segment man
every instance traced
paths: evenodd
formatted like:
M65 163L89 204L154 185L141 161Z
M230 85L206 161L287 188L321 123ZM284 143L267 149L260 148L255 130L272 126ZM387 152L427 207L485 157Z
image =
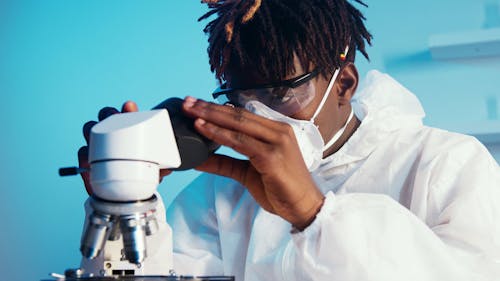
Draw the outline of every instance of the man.
M371 36L364 26L362 13L346 0L291 0L207 1L211 10L200 19L216 16L208 25L210 65L222 85L213 95L226 100L227 104L219 105L188 97L183 104L184 112L195 119L195 129L203 135L246 156L249 160L240 160L222 155L213 155L197 169L206 172L183 191L168 210L168 220L173 229L175 266L178 273L199 275L234 274L237 280L495 280L500 274L500 228L497 223L500 217L500 171L494 160L477 140L470 137L422 126L424 112L415 96L387 75L372 71L358 90L358 73L353 63L356 50L367 56L364 43L370 43ZM134 103L125 103L124 111L136 111ZM117 110L102 110L100 120ZM85 166L85 148L78 153ZM87 135L93 123L87 123L84 129Z

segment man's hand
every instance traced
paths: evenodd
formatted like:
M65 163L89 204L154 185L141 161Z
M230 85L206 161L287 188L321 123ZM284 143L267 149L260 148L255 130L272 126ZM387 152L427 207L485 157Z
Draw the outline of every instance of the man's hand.
M261 117L243 109L214 104L188 97L183 104L183 110L189 115L195 118L195 127L200 134L222 145L227 146L248 157L249 160L240 160L222 155L214 155L196 169L232 178L239 182L246 187L255 199L265 210L280 216L297 228L301 230L308 226L314 219L323 204L324 196L316 186L304 162L292 129L288 124L274 121Z
M80 168L90 168L88 161L88 149L90 134L92 127L98 122L94 121L89 121L84 124L82 131L87 145L80 148L78 152L78 159ZM99 122L114 114L120 113L116 108L110 107L105 107L100 110L98 114L98 118ZM131 101L128 101L123 104L122 108L121 113L131 112L138 112L138 107L136 103ZM92 188L90 182L90 176L89 172L82 172L81 175L87 192L90 196L92 193ZM160 170L160 180L165 176L172 172L168 170Z

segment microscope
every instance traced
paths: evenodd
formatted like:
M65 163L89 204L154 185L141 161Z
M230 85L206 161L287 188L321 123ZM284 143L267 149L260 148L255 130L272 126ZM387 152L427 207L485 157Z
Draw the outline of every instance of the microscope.
M191 169L205 161L219 146L200 135L193 128L193 120L183 115L181 108L183 101L177 97L165 101L149 111L118 114L113 115L95 125L91 131L89 147L90 180L93 192L85 203L86 217L82 234L80 250L82 257L80 268L66 270L65 275L51 274L56 280L75 281L133 280L150 281L191 280L230 281L234 277L218 276L195 277L191 276L176 276L175 271L172 246L172 232L166 221L165 210L160 195L156 192L160 178L159 169L184 170ZM80 168L60 168L60 176L77 174L84 171Z

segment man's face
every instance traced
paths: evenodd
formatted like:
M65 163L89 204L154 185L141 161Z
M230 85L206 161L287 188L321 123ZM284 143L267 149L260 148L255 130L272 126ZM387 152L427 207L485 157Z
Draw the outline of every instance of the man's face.
M350 111L350 107L343 106L347 103L343 98L338 97L344 90L341 85L342 71L335 82L326 101L319 114L313 122L318 126L324 141L328 141L344 124L346 117ZM310 120L319 106L323 97L326 93L326 91L334 70L330 70L331 73L325 77L320 74L315 76L310 82L313 86L313 96L311 100L298 111L292 114L286 114L294 119ZM280 81L269 81L264 79L255 72L239 70L226 74L227 82L227 86L231 88L251 88L260 85L279 82ZM304 69L296 56L294 62L295 72L285 77L285 80L296 78L311 71L315 67L310 67L309 71ZM355 72L355 68L352 64L351 66Z
M265 104L269 107L285 115L299 119L310 119L314 111L317 106L310 106L317 104L321 101L329 82L321 74L321 69L317 69L311 66L308 70L304 69L296 56L294 62L294 73L287 75L282 81L272 81L264 78L254 71L244 70L235 70L226 75L227 80L226 87L233 89L249 89L247 90L235 91L225 97L229 99L232 104L243 106L247 101L254 100L258 100ZM309 111L311 111L309 118L307 118Z

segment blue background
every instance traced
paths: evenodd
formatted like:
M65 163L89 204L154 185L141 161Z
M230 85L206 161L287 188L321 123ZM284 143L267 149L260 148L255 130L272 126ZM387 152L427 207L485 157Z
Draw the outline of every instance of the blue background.
M1 120L0 151L2 162L0 172L0 280L42 280L50 272L63 272L66 268L79 266L80 255L78 249L86 194L78 177L59 178L57 172L58 167L77 165L76 151L84 144L80 126L88 120L95 120L98 110L104 106L120 106L126 100L135 100L141 109L148 109L168 97L192 95L207 99L217 83L208 66L206 37L202 31L205 24L195 21L207 9L197 1L70 1L66 0L30 1L0 0L0 116ZM476 30L500 25L498 1L455 0L435 1L372 1L366 1L371 7L363 10L368 19L367 25L374 35L374 46L370 49L371 63L358 59L361 76L372 67L388 72L418 95L427 111L427 124L473 134L479 132L500 132L498 111L500 67L500 57L441 61L432 59L427 44L430 35L455 31ZM197 175L195 171L176 173L164 180L160 188L168 205L177 192ZM499 146L491 145L492 152Z

